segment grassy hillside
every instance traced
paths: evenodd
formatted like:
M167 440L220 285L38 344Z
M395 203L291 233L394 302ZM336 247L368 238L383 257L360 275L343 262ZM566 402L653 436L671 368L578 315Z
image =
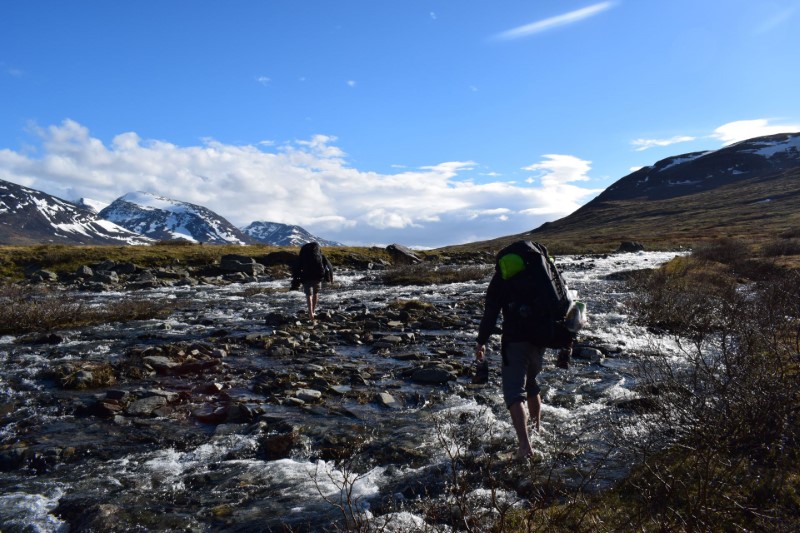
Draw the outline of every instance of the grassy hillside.
M446 247L447 251L481 250L495 251L511 241L521 238L544 242L554 253L589 252L613 252L622 241L631 240L643 243L647 249L672 249L680 247L692 247L722 238L744 239L752 244L756 252L777 247L776 240L792 240L800 236L800 168L785 172L741 181L708 191L660 200L650 200L643 198L603 202L595 200L565 218L544 225L533 231L465 245Z

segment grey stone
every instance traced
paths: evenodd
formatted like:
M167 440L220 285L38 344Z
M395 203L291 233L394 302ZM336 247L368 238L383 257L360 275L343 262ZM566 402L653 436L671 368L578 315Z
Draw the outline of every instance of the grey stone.
M386 250L391 257L394 264L409 265L420 263L421 259L408 248L398 244L392 244L387 246Z
M381 405L388 408L393 409L397 409L402 408L400 404L391 394L383 392L377 395L377 402Z
M316 402L320 400L322 396L322 392L312 389L301 389L296 392L296 397L304 401L309 403Z
M166 398L159 396L151 396L134 401L131 405L129 405L126 411L129 416L151 416L155 410L159 409L167 404Z
M456 379L456 377L450 372L445 369L433 367L434 368L426 368L415 371L411 376L412 381L425 384L443 384Z

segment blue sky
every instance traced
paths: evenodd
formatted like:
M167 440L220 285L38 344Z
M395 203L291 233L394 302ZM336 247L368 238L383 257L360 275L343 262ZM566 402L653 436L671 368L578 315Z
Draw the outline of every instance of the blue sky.
M800 130L800 3L795 0L540 0L536 1L416 0L226 0L115 1L2 0L0 8L0 178L73 200L85 197L107 203L128 192L140 190L207 206L241 227L257 219L298 224L323 237L355 245L399 243L430 248L523 232L570 213L631 170L680 153L712 149L757 135Z

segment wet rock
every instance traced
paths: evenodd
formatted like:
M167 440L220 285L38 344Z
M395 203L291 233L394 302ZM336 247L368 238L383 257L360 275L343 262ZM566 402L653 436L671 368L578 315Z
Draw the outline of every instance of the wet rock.
M266 268L263 264L257 263L254 258L246 256L234 254L228 254L221 257L220 262L220 267L223 271L228 272L244 274L250 276L257 276L263 274Z
M95 405L93 409L93 414L96 416L109 418L120 415L124 412L125 406L123 402L116 400L105 399L103 400L99 400Z
M15 470L23 466L28 458L32 456L32 453L26 444L18 443L14 443L16 444L0 446L0 471L7 472Z
M218 359L210 359L212 360L191 361L187 361L172 369L170 373L177 374L183 374L202 373L212 369L220 365L221 361Z
M581 347L581 348L573 352L573 357L584 359L588 360L593 363L598 363L602 362L605 358L603 352L596 348L588 347Z
M96 271L91 279L92 282L97 283L104 285L114 285L120 282L118 274L114 271Z
M413 382L423 384L443 384L456 379L456 376L450 371L443 368L435 367L425 368L414 371L410 377Z
M638 397L640 398L621 399L614 402L612 404L621 409L630 410L638 414L646 414L655 412L658 408L658 402L654 398L646 397Z
M644 245L638 242L634 241L622 241L615 253L629 253L642 251L645 249Z
M84 265L77 268L75 272L76 276L83 279L88 279L93 277L94 271L88 265Z
M144 417L153 416L154 411L166 405L168 400L162 396L150 396L134 401L126 408L126 413L131 416Z
M193 392L201 394L216 394L224 389L224 384L217 382L211 383L203 383L196 386L192 389Z
M295 396L304 402L311 403L320 401L322 397L322 393L320 391L312 389L301 389L296 392Z
M18 337L15 341L16 344L47 345L56 345L65 341L65 337L54 333L34 333Z
M293 355L293 350L287 346L272 346L268 351L269 356L276 357L289 357Z
M225 406L206 405L192 410L191 415L201 423L212 424L219 424L226 421L228 417L228 410Z
M399 409L403 406L389 393L382 392L377 395L376 399L378 404L391 409Z
M329 389L329 391L339 395L344 395L352 391L352 387L348 385L332 385Z
M30 275L29 279L34 282L58 282L58 275L54 272L47 270L37 270Z
M170 358L165 356L147 356L142 359L143 363L160 373L165 374L174 368L180 366L180 363L174 361Z
M82 390L112 385L117 382L113 369L110 364L103 362L72 362L61 365L56 372L59 381L64 389L69 389Z
M266 460L274 460L288 458L293 450L299 443L299 432L295 427L291 430L281 434L267 436L260 442L260 451Z
M115 265L114 270L119 274L126 275L130 275L134 274L142 269L135 264L131 262L125 262Z

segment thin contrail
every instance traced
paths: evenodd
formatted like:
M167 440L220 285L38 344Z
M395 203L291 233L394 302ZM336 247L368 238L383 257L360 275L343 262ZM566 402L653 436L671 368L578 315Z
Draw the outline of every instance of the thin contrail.
M612 1L606 1L560 15L535 22L500 33L495 36L496 39L506 40L510 40L519 38L542 32L557 27L575 23L598 14L613 7L616 2Z

